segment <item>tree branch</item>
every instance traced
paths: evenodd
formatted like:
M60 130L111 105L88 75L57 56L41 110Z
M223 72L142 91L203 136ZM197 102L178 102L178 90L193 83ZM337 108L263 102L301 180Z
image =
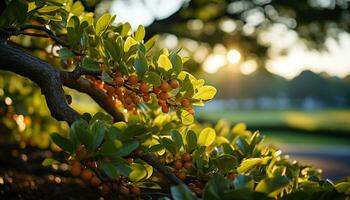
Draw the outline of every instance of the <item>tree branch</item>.
M88 94L91 98L107 112L111 115L113 116L115 122L121 121L125 121L124 115L116 109L115 110L114 104L109 98L109 97L106 93L101 90L94 87L91 83L91 82L81 77L77 79L76 80L74 74L70 74L70 72L67 72L61 71L61 79L64 85L72 89L74 89L80 92Z
M183 183L172 171L162 164L156 156L152 154L148 153L149 154L144 154L140 155L140 158L147 163L153 167L159 172L165 176L167 178L173 183L178 185Z
M42 93L45 97L48 107L53 117L60 121L66 121L70 124L76 120L80 118L80 114L70 107L66 101L64 92L62 88L62 85L59 71L49 64L19 49L10 46L6 44L3 39L0 42L0 69L7 70L28 78L37 84L41 89Z

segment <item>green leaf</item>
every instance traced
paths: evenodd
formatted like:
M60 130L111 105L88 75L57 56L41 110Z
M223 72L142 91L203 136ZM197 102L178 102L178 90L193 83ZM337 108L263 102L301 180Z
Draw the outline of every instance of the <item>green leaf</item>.
M93 136L88 128L88 126L87 122L83 120L79 120L74 127L74 130L76 134L79 141L87 147L87 149L92 150L93 140Z
M214 129L212 128L206 128L202 130L199 135L198 140L198 144L205 146L209 146L214 142L216 137L216 133Z
M212 99L215 95L217 91L215 87L206 85L207 86L204 86L198 89L198 92L194 94L192 98L200 100L208 100Z
M100 69L99 64L99 63L95 61L91 58L87 57L85 57L83 61L82 67L89 70L98 71Z
M119 60L121 56L120 53L121 55L119 47L116 42L112 42L108 40L104 40L104 47L108 55L116 61L120 61Z
M23 23L26 20L28 7L27 3L23 0L12 0L6 7L4 11L2 13L0 17L0 26L5 27L9 26L13 24L19 25Z
M125 164L121 162L115 162L114 165L117 169L118 173L123 176L129 176L129 175L131 171L131 167L126 164Z
M235 178L233 182L233 185L235 189L240 189L247 188L251 191L253 191L254 187L254 179L253 181L252 177L243 175L239 175L236 177Z
M141 25L139 25L134 37L136 41L141 42L145 36L145 28Z
M114 140L112 141L107 141L103 143L100 149L99 154L102 154L100 155L105 156L118 157L118 155L116 155L116 153L122 146L122 142L118 140Z
M176 54L172 54L171 53L170 58L173 68L174 73L177 75L182 71L183 65L182 61L180 56Z
M94 150L101 145L102 141L103 141L106 130L106 129L105 125L103 121L95 121L92 125L93 140L92 149L93 150Z
M61 59L64 59L71 58L75 57L75 54L69 49L65 47L61 48L59 51L59 55Z
M182 110L181 113L181 120L184 125L189 125L193 123L194 119L193 115L187 111L186 110Z
M177 151L177 147L175 143L176 142L174 142L168 138L162 138L161 140L161 144L170 152L175 155Z
M146 168L141 164L137 163L133 163L131 166L131 170L132 170L129 175L130 180L134 182L136 182L140 181L145 178L148 174Z
M42 166L46 166L44 167L50 166L55 164L59 164L60 162L52 158L44 158L46 159L42 162Z
M114 166L112 162L101 160L103 161L100 161L98 165L101 170L111 179L114 180L119 176L117 168Z
M191 130L189 130L186 135L187 148L187 152L192 152L195 148L196 150L197 144L197 138L196 133Z
M149 39L144 45L147 51L149 51L154 45L159 36L157 35L155 35Z
M251 158L247 159L243 160L243 161L237 169L238 172L240 173L244 173L248 171L254 167L259 164L263 161L263 158Z
M123 47L124 51L124 52L128 52L131 47L137 44L137 41L132 38L133 37L128 37L125 42L124 45L124 49Z
M43 7L38 9L37 12L44 13L46 13L58 10L59 9L61 8L58 6L45 6Z
M145 56L142 52L138 51L137 54L137 56L134 61L134 65L136 72L137 73L139 77L143 77L143 76L148 69L148 67L147 60Z
M166 71L170 71L168 70L172 69L172 64L168 57L169 56L167 56L163 54L161 55L160 55L157 62L158 66Z
M162 189L160 185L156 183L152 182L139 182L135 184L137 186L141 188L152 189L158 189L156 190L160 189L158 190Z
M95 27L96 25L95 30L95 32L97 36L101 36L107 28L109 26L111 18L111 15L107 13L103 15L97 20Z
M258 183L254 191L266 193L268 194L268 196L272 197L280 193L281 191L282 190L290 184L290 180L287 177L283 176L277 176L273 177L269 177L265 178Z
M112 84L113 83L113 79L107 72L103 70L102 72L102 76L101 77L102 81L104 81L104 82Z
M149 133L148 132L148 131L146 127L142 125L131 125L127 127L124 131L122 135L122 140L128 139L133 137L145 134Z
M80 16L84 11L84 7L81 1L75 1L73 5L70 12L75 15L78 16Z
M170 131L172 140L174 141L178 149L179 149L183 146L183 142L181 134L180 135L179 131L175 130L172 130Z
M336 183L335 187L338 192L343 193L347 195L350 195L350 182L341 182L337 184Z
M127 33L129 33L131 29L131 25L127 22L128 23L123 24L121 34L121 36L125 36L129 34Z
M171 188L171 195L174 200L197 200L198 198L196 196L186 185L182 184L181 185L173 186Z
M203 193L204 199L217 200L221 200L222 198L222 194L223 194L225 190L229 189L229 182L221 175L215 175L208 181L204 189L204 191Z
M217 158L213 160L215 164L218 168L218 169L224 173L226 173L232 170L236 167L237 163L237 158L231 155L226 154L222 154L224 155L221 155Z
M161 78L157 73L153 72L150 72L146 73L146 76L145 81L155 86L159 86L161 83Z
M135 140L131 140L133 141L124 142L122 147L116 151L114 155L121 157L127 156L129 155L135 150L139 147L139 141Z
M248 155L250 151L250 147L246 140L243 138L242 137L238 137L238 138L235 143L235 144L243 155Z
M52 140L53 140L53 142L57 145L63 150L70 153L73 153L73 148L71 142L66 138L62 136L57 133L54 133L50 135Z

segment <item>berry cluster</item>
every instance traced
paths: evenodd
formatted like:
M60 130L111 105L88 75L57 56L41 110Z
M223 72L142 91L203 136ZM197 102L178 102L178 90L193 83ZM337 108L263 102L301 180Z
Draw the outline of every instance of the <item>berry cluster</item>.
M162 80L160 85L156 86L154 85L152 86L149 84L140 80L138 76L133 74L128 76L123 75L117 72L112 75L113 77L113 83L106 83L95 77L91 76L86 76L94 85L96 88L103 89L107 94L110 98L109 101L114 104L117 109L122 105L130 112L137 114L137 105L142 102L146 103L151 100L150 94L153 93L156 97L160 106L161 106L162 112L167 113L169 112L171 108L175 109L180 106L187 110L189 113L194 114L194 110L192 109L191 100L187 98L183 98L179 100L169 102L169 92L180 87L180 82L176 79L166 80Z
M182 180L185 180L186 178L186 172L192 169L192 158L191 154L186 153L182 155L180 159L176 159L173 163L173 167L175 171L174 172L177 177Z

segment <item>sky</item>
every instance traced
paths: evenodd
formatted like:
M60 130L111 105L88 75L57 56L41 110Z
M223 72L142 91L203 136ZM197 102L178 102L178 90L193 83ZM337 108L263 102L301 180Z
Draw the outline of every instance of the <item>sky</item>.
M308 50L302 42L298 38L296 32L288 30L281 24L277 24L261 36L260 40L270 41L272 47L269 53L270 59L267 63L267 68L270 72L275 73L286 78L290 79L296 76L304 70L311 70L315 72L325 72L333 76L344 77L350 74L350 35L346 33L341 34L338 41L328 38L325 44L327 51L321 52L313 50ZM134 3L141 0L119 0L113 2L109 10L113 13L117 15L117 22L129 22L135 30L139 24L146 26L151 24L156 19L163 19L180 9L183 4L186 0L146 0L141 3ZM214 73L223 66L229 65L238 68L242 73L247 74L252 73L257 67L255 62L251 60L245 61L239 61L240 56L235 51L235 49L227 49L225 52L216 54L209 55L203 64L203 69L209 73ZM275 53L284 48L288 48L288 52L286 56L281 56Z

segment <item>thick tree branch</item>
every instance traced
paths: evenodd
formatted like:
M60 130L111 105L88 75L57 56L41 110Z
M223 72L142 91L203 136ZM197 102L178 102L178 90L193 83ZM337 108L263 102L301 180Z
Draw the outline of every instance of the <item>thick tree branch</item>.
M66 101L64 92L62 88L62 85L59 71L47 63L19 49L10 46L4 43L4 39L0 43L0 69L7 70L28 78L37 84L41 89L42 93L46 99L47 105L53 117L60 121L66 121L71 124L80 117L79 113L78 113L70 107Z
M97 103L107 112L111 115L113 116L115 122L121 121L125 121L124 116L122 113L115 109L114 104L110 99L106 93L101 90L94 87L91 83L91 82L81 77L77 79L75 79L75 75L70 73L71 72L61 72L61 79L64 85L72 89L74 89L80 92L88 94L93 100Z

